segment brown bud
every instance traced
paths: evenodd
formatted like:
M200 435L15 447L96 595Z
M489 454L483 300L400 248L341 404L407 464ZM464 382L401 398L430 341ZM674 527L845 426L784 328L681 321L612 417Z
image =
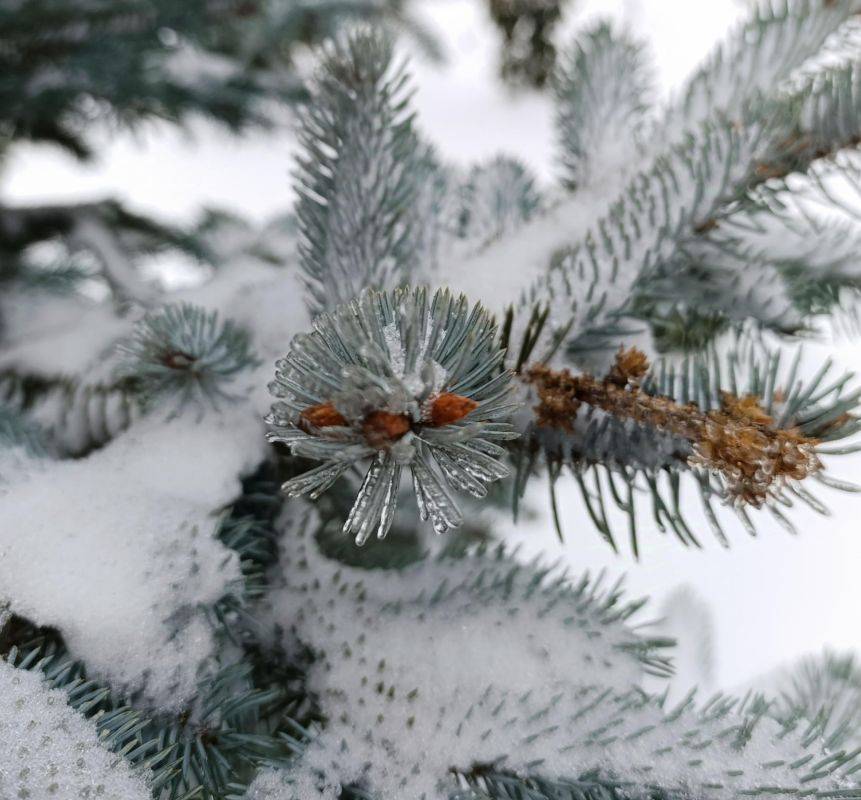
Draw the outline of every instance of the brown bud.
M395 414L384 411L371 411L364 419L362 429L363 434L370 445L376 448L383 449L403 436L411 429L411 419L405 414Z
M635 347L626 348L621 347L616 354L614 364L606 378L607 382L620 386L638 383L643 376L648 372L649 364L646 354Z
M345 426L349 423L330 401L322 404L311 406L303 410L300 415L300 420L310 427L317 428L321 428L339 426Z
M442 393L433 399L429 414L429 424L433 427L439 427L453 423L465 417L479 405L474 399L451 393Z

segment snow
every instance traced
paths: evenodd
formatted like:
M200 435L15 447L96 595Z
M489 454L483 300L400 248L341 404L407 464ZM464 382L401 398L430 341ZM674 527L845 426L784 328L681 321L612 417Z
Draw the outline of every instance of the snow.
M691 690L695 688L702 693L709 693L714 689L715 667L714 629L711 609L692 584L682 584L670 592L661 604L660 611L661 621L656 625L661 634L678 642L673 650L675 674L669 693L670 700L678 701Z
M110 228L108 224L95 215L84 212L75 221L69 241L73 247L91 251L98 259L101 264L103 276L120 298L136 301L146 305L157 301L157 292L154 286L147 284L143 279L130 253L123 248L117 233Z
M271 594L272 622L284 629L284 645L298 653L301 642L319 656L309 668L308 686L319 698L329 724L305 755L302 771L323 771L335 798L336 784L365 780L383 797L437 797L436 786L452 766L469 767L464 759L481 762L509 752L508 768L519 768L535 757L536 749L519 749L523 728L494 724L483 712L468 723L469 733L457 736L468 708L486 693L514 698L530 692L535 709L562 693L597 684L627 688L641 679L645 667L632 651L638 637L620 621L630 613L618 599L617 587L575 581L574 588L566 589L561 571L537 565L523 566L495 553L457 561L430 562L398 572L373 573L327 560L303 532L307 525L296 503L287 512L281 562L286 584Z
M119 318L110 305L91 302L80 298L57 296L32 292L9 293L0 299L0 311L4 324L4 344L0 357L0 371L12 370L23 373L48 377L77 375L101 361L104 355L109 352L119 337L130 329L130 321Z
M558 201L543 214L524 224L514 235L504 236L475 255L445 259L434 277L437 284L465 294L473 301L480 301L491 312L501 318L506 308L518 299L528 287L545 274L554 254L579 242L617 196L623 184L608 174L606 181L599 186L587 187L577 194Z
M679 141L686 131L711 118L720 110L732 118L744 109L745 102L760 95L771 96L812 58L818 54L835 33L861 6L856 0L841 0L827 3L788 3L783 14L783 3L772 12L770 4L762 4L761 11L767 22L743 22L735 26L723 42L718 45L689 80L669 109L656 142L665 137L672 141Z
M639 605L622 603L617 585L599 589L601 581L571 580L552 568L518 564L495 551L458 560L428 560L393 573L351 568L324 558L310 536L301 509L294 507L286 517L282 557L285 585L273 595L272 618L289 650L308 646L316 657L308 669L308 685L317 697L326 723L291 770L263 772L249 789L246 800L337 800L343 787L351 784L383 800L445 800L463 783L462 776L478 763L509 774L554 780L579 779L591 774L625 783L632 797L647 796L654 784L689 796L727 800L755 791L778 796L804 782L812 789L829 790L848 785L839 777L813 775L822 744L802 741L802 731L786 732L777 722L763 717L755 701L745 710L716 698L697 710L688 697L674 709L638 687L645 670L636 653L637 635L627 622Z
M264 456L263 426L247 405L239 404L224 413L198 418L193 411L169 421L156 415L141 420L102 449L79 461L41 462L27 475L0 486L0 592L14 612L38 624L58 627L73 655L117 687L143 691L153 705L178 709L194 691L198 674L214 653L215 640L201 608L222 597L240 577L237 557L214 538L221 510L240 493L240 476L253 470Z
M94 726L67 705L65 692L48 688L42 681L39 673L16 669L0 659L0 796L6 800L17 798L32 800L70 800L74 798L100 798L104 800L147 800L152 796L143 779L135 774L120 757L107 751L99 742Z
M804 264L812 277L818 273L823 279L834 278L857 280L861 265L858 253L861 233L857 220L812 213L803 207L782 214L738 214L731 217L723 235L728 239L735 239L751 251L765 253L776 261L799 262ZM781 199L791 202L792 193L781 193Z
M720 615L719 620L729 657L725 662L737 664L736 669L749 669L756 659L774 658L788 647L798 647L799 637L807 630L806 646L837 635L847 637L846 609L856 608L848 592L858 583L848 574L857 559L852 559L848 548L857 549L848 529L841 532L841 544L827 543L808 530L799 544L784 545L784 539L760 542L755 553L752 543L739 553L738 547L723 561L711 551L707 555L713 565L706 568L701 560L694 563L692 554L683 554L673 544L662 561L660 552L649 552L650 572L639 570L639 584L659 592L681 572L692 571L709 582L708 599ZM530 271L543 270L542 260L559 246L578 237L577 231L585 231L611 198L607 197L594 207L564 206L560 220L573 227L574 233L546 230L542 224L533 225L521 251L518 242L503 242L474 259L452 262L446 266L454 284L469 285L472 297L486 300L492 308L504 306L531 278ZM292 329L306 328L300 294L289 287L290 278L262 278L259 282L238 272L228 276L217 276L212 285L199 290L201 298L209 291L214 292L219 280L243 282L247 289L234 309L231 303L233 295L226 292L218 302L228 314L238 313L250 320L262 342L261 353L284 352ZM277 196L278 192L266 192L258 179L237 180L221 167L214 169L209 158L203 173L207 181L217 174L221 190L236 203L236 186L250 194L252 203ZM177 175L169 174L170 180L157 181L147 174L146 162L137 161L143 164L142 175L127 183L148 191L147 186L157 185L168 191L168 203L188 203L190 195L177 185ZM264 798L277 797L282 778L275 773L268 773L259 779L249 797ZM58 359L49 363L51 373L55 363L68 363L75 352L91 357L95 349L84 345L64 357L51 346L37 352L39 358ZM604 554L590 553L577 536L569 556L579 563L605 561ZM273 175L286 186L287 180L271 168L271 142L266 142L259 172L264 181L273 181ZM306 775L297 796L303 800L314 796L316 780ZM763 604L751 601L763 597L763 576L767 571L771 588L770 603ZM591 530L582 530L584 516L582 507L578 507L576 522L583 539L596 540ZM464 126L463 117L451 122L451 108L445 107L445 127L451 131ZM72 325L68 335L89 335L94 329ZM223 154L223 165L236 164L232 144L230 152ZM844 527L853 522L849 514L837 514L837 522ZM534 537L531 547L553 547L547 540ZM543 150L530 139L525 143L531 153ZM690 46L689 36L680 36L679 47ZM268 378L272 367L267 364L259 372ZM499 126L485 122L482 130L491 131ZM728 753L726 760L735 764L737 756ZM617 751L607 757L612 760L625 754ZM169 152L165 163L176 169ZM55 175L49 175L52 189L56 183ZM262 390L266 379L255 379ZM726 593L728 579L733 587L733 592ZM665 52L677 52L677 47L665 47ZM183 161L187 154L175 146ZM482 108L470 97L470 106ZM420 641L423 656L427 645ZM400 632L403 626L398 624L393 630ZM187 172L183 163L180 178ZM540 526L548 528L546 517ZM697 13L713 13L697 8ZM5 536L0 532L0 547ZM663 7L653 13L664 13ZM482 152L487 143L481 141ZM65 335L57 340L65 343ZM823 553L831 555L831 563Z
M139 310L120 318L108 303L96 303L76 297L61 297L32 293L13 293L0 299L0 311L9 339L0 356L0 373L7 370L26 376L71 380L39 396L29 415L41 425L58 452L75 455L100 445L117 434L139 416L137 406L121 391L111 391L118 363L116 345L132 332ZM247 255L216 271L205 283L175 292L165 299L190 302L215 311L252 332L253 346L261 362L247 380L252 389L251 404L262 419L271 401L266 388L274 372L274 362L286 352L293 335L310 326L299 276L294 266L273 267Z
M265 361L272 362L286 353L293 335L310 328L310 320L304 302L304 290L298 270L292 264L284 267L272 267L246 260L217 271L211 280L200 286L177 293L171 299L190 302L208 309L217 310L240 326L251 331L258 356ZM274 371L273 363L267 363L267 372Z

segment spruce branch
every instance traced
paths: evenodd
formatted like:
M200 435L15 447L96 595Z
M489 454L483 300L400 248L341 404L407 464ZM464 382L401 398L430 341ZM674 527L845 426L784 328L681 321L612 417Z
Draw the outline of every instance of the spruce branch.
M243 492L226 514L218 534L223 543L237 552L242 562L243 584L208 608L208 618L224 641L219 662L201 677L196 692L179 712L154 711L141 696L124 696L87 669L87 665L72 655L57 630L37 627L21 616L0 614L0 657L16 668L40 672L49 687L64 691L70 706L85 716L93 725L103 745L147 777L154 800L183 797L221 800L231 792L245 789L262 765L286 765L303 749L311 734L307 727L316 717L300 669L260 637L260 623L251 604L268 585L267 572L278 560L274 519L281 506L270 473L271 465L266 465L243 482Z
M816 440L805 436L799 430L777 428L774 419L764 411L754 395L737 396L729 392L721 392L721 408L703 411L694 403L682 404L668 398L647 394L640 389L640 380L649 369L644 353L632 348L618 352L611 372L602 381L588 374L574 376L567 370L553 370L545 366L533 366L526 374L526 380L537 388L539 404L535 409L538 426L574 431L574 420L581 405L587 404L621 420L630 420L643 427L650 427L690 443L692 448L688 463L723 475L728 498L740 504L759 507L787 481L802 481L823 466L815 454Z
M184 303L164 306L161 310L146 314L136 325L132 336L117 346L124 360L117 371L118 379L129 381L146 403L158 398L175 399L177 408L190 401L207 401L215 405L222 399L232 399L223 387L235 379L236 375L258 363L251 347L249 334L229 320L221 321L216 313Z
M500 370L503 352L497 347L495 322L478 304L470 308L466 299L441 290L431 296L424 288L387 293L367 291L351 303L319 317L311 333L296 336L287 355L279 363L270 391L278 399L266 421L273 427L268 439L288 445L293 454L322 462L320 466L283 484L287 495L319 497L356 463L371 461L362 486L343 528L362 545L376 528L378 538L385 537L394 519L402 470L409 467L422 520L429 518L438 534L461 524L463 517L451 494L452 487L484 498L486 485L509 474L501 459L506 450L499 444L515 435L505 420L517 406L510 398L510 374Z
M6 139L54 143L81 158L93 157L90 135L94 121L133 127L147 120L158 119L180 124L201 115L233 131L272 124L277 104L296 101L302 94L294 62L297 48L322 41L346 21L364 17L392 19L400 9L394 3L328 2L324 10L293 2L284 10L269 0L189 0L179 6L170 0L128 0L84 6L69 0L33 0L25 4L9 4L0 9L0 72L7 77L0 84L0 127Z
M133 698L120 697L107 685L88 674L85 665L71 656L55 631L36 628L22 618L11 617L0 632L0 655L17 669L38 670L49 687L65 691L69 705L92 721L102 744L145 773L155 800L177 797L197 797L214 800L224 797L230 785L250 783L259 764L285 763L301 749L305 728L291 716L299 712L305 701L298 672L275 663L255 663L256 656L251 653L201 681L198 693L190 707L177 715L156 714Z
M287 769L263 772L250 788L249 797L322 798L333 788L351 798L411 797L569 799L645 796L678 800L697 795L722 800L748 795L860 796L851 776L858 768L858 752L825 750L819 723L802 728L775 721L761 697L738 699L719 695L697 705L692 694L676 705L630 686L631 666L666 675L665 640L640 637L632 624L643 602L628 602L619 584L604 587L588 576L571 580L546 565L515 563L502 547L480 548L460 558L429 559L391 572L381 581L377 571L346 566L323 557L306 525L295 531L288 526L282 539L286 581L276 606L278 618L291 619L285 640L303 642L314 656L308 678L319 686L325 723L311 738L300 758ZM479 669L464 669L476 639L492 638L503 658L480 661ZM532 644L539 629L555 646L536 650ZM523 690L522 675L534 671L542 677Z
M756 5L750 18L739 24L694 73L680 93L678 100L670 106L654 140L675 140L706 122L719 116L738 118L750 102L759 96L774 98L806 62L820 54L830 37L834 37L861 8L856 0L771 0Z
M785 725L797 727L810 724L819 726L828 747L834 751L842 749L850 750L861 746L861 666L857 655L851 652L839 653L826 650L823 654L803 658L782 672L770 689L775 698L772 714Z
M802 332L812 315L831 312L858 282L854 260L846 255L858 233L851 224L825 220L818 223L807 214L790 215L775 196L778 187L792 195L785 183L786 176L807 173L841 151L857 146L861 132L861 104L858 99L859 65L852 64L810 77L776 103L771 111L776 125L766 156L755 161L751 185L745 196L721 209L694 228L693 235L680 237L676 252L648 274L643 275L630 305L633 315L660 327L669 315L679 314L683 325L711 313L726 322L753 319L766 327L789 333ZM726 326L712 324L712 334ZM673 340L665 335L661 338L670 345Z
M552 34L562 15L564 0L488 0L490 15L504 36L501 51L500 73L503 79L514 85L522 84L528 87L543 88L552 76L556 53Z
M754 319L760 326L784 334L802 334L838 316L852 324L861 280L856 252L861 240L861 230L854 221L830 218L772 204L755 197L755 205L727 215L715 228L681 245L676 257L656 271L655 276L642 284L632 305L632 315L649 323L658 350L699 350L728 328ZM782 205L793 198L777 196L776 201Z
M619 169L625 162L637 157L637 130L644 124L650 85L642 47L625 36L614 32L607 22L599 22L584 32L564 53L557 68L554 84L556 99L556 126L563 172L563 182L570 190L603 180L606 172Z
M795 721L774 721L768 701L758 694L739 699L719 694L697 708L693 692L673 708L664 697L651 697L637 688L627 692L602 691L600 686L583 691L578 710L568 709L570 731L563 746L572 763L581 764L581 771L562 776L547 775L546 758L527 775L506 771L505 760L453 769L463 792L451 795L456 798L490 800L621 800L632 796L646 796L660 800L682 800L689 797L730 798L745 796L776 798L801 794L815 798L841 797L859 798L861 791L853 777L859 768L858 750L830 749L822 742L826 728L821 719L802 726ZM535 738L551 742L559 735L553 723L564 725L550 707L543 713L535 712ZM721 750L727 754L722 770L713 758ZM529 706L528 696L519 706Z
M547 325L537 352L540 361L561 347L572 360L595 360L618 345L618 339L630 331L623 318L638 283L673 256L681 236L687 235L722 206L739 198L753 182L753 162L768 140L769 124L756 118L740 128L730 123L703 126L686 144L657 160L653 167L634 178L606 216L586 236L582 243L559 251L549 271L521 296L521 307L532 307L537 303L549 303L552 325Z
M644 376L645 358L629 349L618 354L616 364L603 379L536 364L521 367L521 378L533 387L537 416L520 424L523 437L515 448L514 512L530 478L545 463L551 483L551 505L556 509L556 484L569 469L594 526L611 547L617 549L615 510L623 512L634 554L639 552L638 530L642 523L642 496L649 503L658 530L671 530L684 545L701 545L682 508L685 485L699 498L706 521L719 542L729 545L719 506L728 505L748 532L755 532L753 512L763 508L792 532L792 524L781 509L798 501L825 515L828 507L810 490L813 483L850 491L856 488L832 478L822 466L821 456L852 452L853 447L836 444L861 430L857 417L859 391L850 388L851 375L835 376L829 360L807 381L799 379L800 350L789 363L779 351L771 352L756 340L741 336L727 353L710 346L703 353L680 359L661 359Z
M47 378L8 371L0 374L0 401L31 424L38 426L47 449L60 456L81 457L106 443L127 427L143 413L130 381L122 379L108 382L61 377Z
M517 159L504 156L498 156L485 164L477 165L471 169L459 193L458 236L467 242L471 251L478 251L520 227L541 212L545 202L536 184L536 180L529 169Z
M567 354L575 360L593 360L617 345L638 290L660 275L663 267L674 260L683 246L699 234L710 231L722 216L736 210L748 194L766 181L808 169L812 163L856 144L861 127L861 103L856 90L858 66L851 65L818 75L793 92L760 108L748 107L741 122L704 126L685 148L675 150L673 161L659 160L653 170L637 177L607 215L580 245L560 254L548 276L538 281L522 299L525 306L552 297L556 321L544 346L556 349L564 338Z
M30 247L42 242L59 241L65 245L70 254L89 253L96 259L102 276L118 301L133 301L145 306L153 303L157 295L155 289L143 280L136 263L141 258L173 249L196 256L202 255L193 241L184 231L133 212L114 199L72 205L0 206L0 252L6 265L13 261L23 264L22 257ZM18 276L14 270L7 277L14 279Z
M379 34L364 29L329 47L313 84L311 101L304 111L298 137L305 153L299 158L296 179L300 262L307 283L309 308L315 315L352 299L364 288L382 288L407 282L413 269L414 220L408 210L417 197L418 185L415 170L420 161L420 150L409 107L408 79L403 67L395 64L391 42Z
M48 449L44 432L28 418L7 404L0 402L0 452L10 449L20 449L29 454L38 456L46 453Z

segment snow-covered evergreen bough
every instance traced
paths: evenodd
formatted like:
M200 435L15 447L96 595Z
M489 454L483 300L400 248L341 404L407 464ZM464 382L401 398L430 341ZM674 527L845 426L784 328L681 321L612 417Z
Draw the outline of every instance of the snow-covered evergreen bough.
M829 474L830 458L851 450L860 391L827 363L811 371L792 338L853 317L861 227L828 187L858 180L852 151L861 139L861 69L855 61L857 1L798 0L764 5L713 54L668 107L654 108L643 47L603 22L583 31L562 54L553 83L558 110L561 186L544 191L520 162L502 156L465 171L445 164L414 127L408 76L387 35L368 26L325 44L299 127L295 212L261 229L214 211L188 232L152 227L112 205L43 209L41 234L1 207L0 507L0 797L240 800L374 799L610 800L616 798L861 797L856 662L836 656L808 664L774 696L689 698L677 705L643 687L672 679L672 646L638 620L644 602L625 600L619 584L520 559L494 537L494 519L519 511L529 481L546 481L553 520L558 492L578 492L585 522L613 547L639 549L649 528L699 547L705 527L724 545L768 514L790 528L796 503L826 510L811 487L850 488ZM206 282L170 293L145 280L137 265L146 252L182 242L211 263ZM60 250L59 264L33 245L42 235Z

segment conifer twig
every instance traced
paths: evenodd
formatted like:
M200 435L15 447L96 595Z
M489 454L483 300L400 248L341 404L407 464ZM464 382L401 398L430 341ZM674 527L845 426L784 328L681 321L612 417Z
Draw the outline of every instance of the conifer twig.
M694 403L680 403L670 398L648 394L641 389L640 380L649 368L645 354L635 348L621 349L617 353L614 365L605 378L599 379L587 373L575 377L568 369L554 370L541 364L526 370L525 380L536 387L539 401L535 409L538 425L571 432L576 415L583 404L597 408L615 417L659 430L689 441L693 449L688 463L722 474L726 479L730 497L738 504L759 507L786 481L800 481L822 468L815 451L817 440L804 435L797 427L779 427L753 395L738 396L730 392L721 392L721 408L705 411Z

